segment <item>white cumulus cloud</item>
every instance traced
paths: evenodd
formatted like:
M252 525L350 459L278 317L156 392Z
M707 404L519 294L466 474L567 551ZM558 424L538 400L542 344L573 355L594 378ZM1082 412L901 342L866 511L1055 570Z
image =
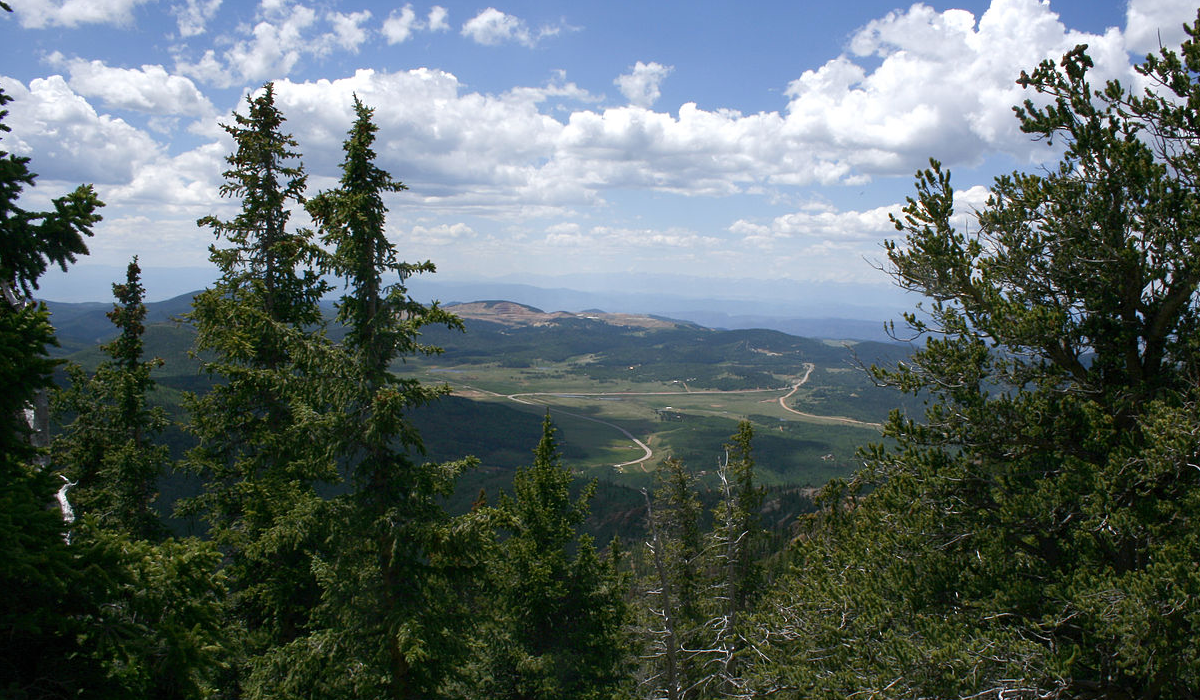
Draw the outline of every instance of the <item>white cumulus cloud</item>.
M410 3L398 11L393 11L383 23L382 31L389 44L403 43L409 39L414 31L423 28L422 23L417 20L415 12Z
M175 71L219 87L230 87L240 82L253 84L286 77L304 57L323 57L335 50L356 53L369 34L362 25L372 15L366 10L351 13L331 12L320 15L311 7L292 0L261 0L254 25L239 27L238 35L219 37L216 43L222 49L208 49L196 60L183 55L184 47L177 48Z
M221 5L222 0L187 0L184 4L172 5L172 11L176 16L180 35L185 38L201 35L205 32L209 21L214 18Z
M673 115L634 105L599 110L575 109L558 118L542 106L551 95L582 101L591 97L560 74L544 87L519 87L497 96L470 92L450 73L426 69L393 73L363 71L342 80L278 85L285 114L305 114L296 130L317 168L338 162L341 137L350 120L349 95L354 90L370 104L388 105L379 111L381 152L398 178L421 184L421 206L482 206L492 213L505 209L590 205L603 201L608 191L640 189L696 196L720 196L815 184L861 184L874 177L909 174L933 156L952 166L978 163L987 153L1006 152L1021 160L1055 158L1054 152L1019 132L1010 108L1029 96L1014 83L1018 74L1046 57L1057 57L1083 40L1092 45L1099 77L1128 75L1130 67L1118 32L1095 36L1068 31L1046 5L1035 0L996 0L980 19L958 9L940 13L920 4L870 23L850 40L851 52L803 74L789 86L786 110L744 115L732 110L706 110L687 102ZM643 63L642 75L661 75L664 71Z
M435 5L431 9L428 15L428 21L427 26L430 31L446 31L450 29L450 25L448 21L448 11L444 7Z
M406 4L403 8L393 11L384 22L381 30L389 44L404 43L416 32L421 31L439 32L448 30L450 26L447 20L448 12L444 7L434 6L428 14L426 21L419 20L416 13L411 4Z
M512 41L529 46L533 44L532 37L525 22L517 17L509 15L489 6L464 24L461 31L462 35L470 38L480 44L492 46Z
M495 46L507 43L515 43L532 48L543 38L558 35L565 28L560 25L545 25L534 32L525 21L515 16L503 12L490 6L464 24L461 29L461 35L469 38L477 43L488 46Z
M6 107L10 112L5 124L13 130L4 135L5 149L21 155L36 155L33 170L46 179L91 182L101 184L128 182L141 165L154 159L162 150L152 137L121 119L98 113L85 98L75 93L61 76L55 75L44 79L33 79L27 87L19 81L0 77L0 87L15 100Z
M787 132L831 150L845 163L863 172L905 172L919 165L924 156L935 155L946 161L975 162L990 150L1001 150L1023 159L1047 153L1044 146L1033 145L1019 130L1010 108L1030 96L1014 83L1022 69L1031 69L1044 59L1057 59L1079 43L1088 43L1096 64L1094 85L1108 78L1129 78L1129 67L1120 33L1113 28L1101 37L1067 30L1048 4L1033 0L995 0L979 20L964 10L937 11L918 2L905 12L893 12L868 24L850 39L851 56L842 56L805 73L788 87ZM857 59L871 56L879 65L869 72Z
M521 99L514 95L490 96L464 91L455 75L425 68L393 73L358 70L354 76L337 80L296 83L287 80L276 82L276 103L289 119L288 126L296 135L314 172L333 169L341 159L341 144L349 124L353 121L351 94L357 94L367 105L379 107L374 116L380 128L377 150L382 166L407 183L422 182L424 196L437 200L464 196L485 199L501 195L515 202L537 168L536 163L553 154L555 136L563 126L538 110L538 102L532 98Z
M371 12L367 10L347 14L338 12L329 12L328 19L333 28L333 38L336 44L342 49L357 54L360 45L367 40L367 32L361 25L371 17Z
M1140 56L1157 52L1160 46L1167 47L1178 47L1186 37L1182 27L1185 23L1190 25L1197 19L1197 6L1195 0L1130 0L1127 5L1125 35L1126 43L1129 50Z
M114 221L125 215L155 213L177 218L182 214L193 222L196 217L225 205L216 192L230 144L218 140L172 156L151 135L118 118L100 113L60 76L32 80L28 87L16 80L0 77L0 87L15 100L6 107L11 111L5 123L13 129L3 137L3 149L33 157L32 167L43 180L95 184L102 200L108 205L103 212L106 221ZM96 235L104 234L109 224L102 223Z
M845 53L792 80L779 110L748 114L685 103L673 115L650 108L671 67L638 61L617 83L631 104L604 109L585 104L596 98L558 71L543 85L518 86L494 95L471 90L451 72L426 68L396 72L364 70L336 79L293 81L285 77L300 61L358 47L364 41L367 13L319 12L302 0L263 0L253 21L175 71L219 85L275 79L277 102L316 182L338 176L342 142L353 119L351 94L378 108L380 164L413 188L402 196L406 206L419 211L431 243L469 235L465 229L439 229L440 222L494 218L571 217L625 189L714 197L761 192L773 197L795 186L860 183L875 178L909 174L935 156L952 167L975 164L997 151L1028 162L1057 156L1019 131L1010 107L1030 96L1014 83L1018 73L1085 41L1097 63L1095 83L1130 75L1125 36L1115 29L1095 36L1067 30L1046 3L1035 0L995 0L982 16L918 4L872 21L850 37ZM203 201L198 189L213 182L213 175L171 174L175 168L204 167L219 174L219 160L194 154L192 163L164 156L151 134L96 110L88 103L155 114L154 128L171 129L171 117L209 115L211 107L192 82L158 65L125 70L94 61L58 59L69 79L37 83L42 102L25 110L23 129L14 139L35 139L52 151L47 166L72 181L106 177L125 198L152 198L158 181L191 201ZM884 209L847 212L809 208L769 220L740 216L720 234L740 236L750 245L781 245L821 237L851 246L891 233ZM679 248L706 246L710 232L647 228L636 222L603 229L577 227L546 231L547 240L584 240ZM533 31L520 19L490 7L463 25L463 35L478 42L537 44ZM448 15L437 7L426 16L406 4L387 18L402 20L387 37L441 29ZM211 144L222 143L210 119L189 128ZM63 133L87 123L96 137L78 134L61 143ZM1151 6L1134 0L1129 15ZM100 165L99 153L111 153L111 164ZM56 109L66 121L45 117ZM70 148L80 160L72 167Z
M212 105L189 78L169 74L161 65L144 65L137 69L111 67L98 60L64 59L57 55L52 58L52 63L65 67L70 76L68 83L75 92L86 97L97 97L108 108L133 110L155 115L170 115L205 116L215 113Z
M286 9L281 8L270 17L258 22L252 30L252 38L236 43L226 54L228 64L241 78L257 81L289 73L311 41L307 36L307 31L316 21L317 16L315 10L303 5L295 5Z
M106 24L127 25L133 23L133 9L152 0L8 0L22 26L28 28L43 28L51 26L74 27L87 24Z
M673 71L673 66L664 66L656 62L644 63L639 60L628 74L623 74L614 80L620 91L632 105L649 108L657 101L661 94L659 87L664 79Z

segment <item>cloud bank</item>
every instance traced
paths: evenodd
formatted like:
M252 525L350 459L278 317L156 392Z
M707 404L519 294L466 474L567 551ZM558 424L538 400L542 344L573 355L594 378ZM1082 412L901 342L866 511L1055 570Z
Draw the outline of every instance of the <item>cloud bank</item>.
M409 185L401 234L431 245L492 242L500 224L526 228L506 230L514 245L573 246L606 251L649 245L664 250L728 250L732 260L774 250L782 264L833 259L893 234L887 216L894 204L845 211L825 202L769 215L731 214L707 228L589 219L629 192L687 198L757 197L792 202L797 188L851 186L910 174L933 155L953 168L970 167L999 155L1030 166L1057 155L1019 132L1010 107L1028 97L1014 82L1019 72L1086 42L1096 64L1094 80L1133 80L1129 56L1183 36L1172 29L1196 14L1186 2L1131 0L1123 27L1091 35L1067 29L1048 4L1034 0L995 0L979 17L962 10L938 11L919 3L871 21L849 37L842 54L796 75L782 88L778 108L751 114L687 102L666 112L655 108L673 65L638 61L612 80L624 102L608 102L553 69L541 85L518 85L499 94L479 91L450 71L433 68L361 70L324 80L293 77L301 67L331 58L350 60L371 43L401 46L419 34L490 47L544 47L545 40L569 28L563 23L535 28L521 18L490 6L466 20L453 35L447 9L396 6L383 18L366 11L337 11L300 0L262 0L249 19L194 51L186 43L174 46L175 65L124 66L86 58L50 56L56 74L24 83L4 77L0 83L14 97L5 149L37 155L35 166L44 178L97 182L116 213L123 205L174 211L177 220L222 204L215 194L229 145L215 125L220 118L208 87L254 89L266 80L276 80L276 96L317 186L335 179L354 94L376 108L381 164ZM18 1L21 22L28 28L133 22L140 0L100 0L93 2ZM170 5L182 39L206 34L222 6L220 0L188 0ZM163 141L154 124L189 118L197 140L182 148ZM141 219L129 212L112 217L128 229Z

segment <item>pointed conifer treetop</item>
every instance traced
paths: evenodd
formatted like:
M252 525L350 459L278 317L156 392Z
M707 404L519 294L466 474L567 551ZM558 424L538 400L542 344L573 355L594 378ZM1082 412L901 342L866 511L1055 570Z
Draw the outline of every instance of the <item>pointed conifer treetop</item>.
M387 211L383 195L406 190L405 186L375 164L376 154L372 148L378 128L372 121L373 109L354 96L356 120L344 144L343 174L337 189L323 192L310 200L306 207L318 228L323 242L335 251L327 263L328 270L343 278L349 291L340 300L338 320L348 328L346 344L359 353L364 368L376 386L394 381L386 372L391 361L401 355L438 352L417 342L420 327L435 323L461 328L461 320L434 305L427 307L408 297L405 281L414 274L437 271L432 262L408 263L401 261L395 248L387 238L385 226ZM398 282L389 285L385 281L385 275L398 275Z
M135 255L127 267L126 282L114 283L112 289L115 300L114 307L106 315L115 326L120 329L120 335L111 342L102 346L102 350L111 357L120 371L125 385L120 392L118 406L124 424L133 425L139 423L139 416L148 410L146 396L153 384L150 374L152 369L163 364L161 358L143 359L143 335L145 331L144 321L147 311L144 301L144 290L140 278L141 271ZM138 442L143 438L141 431L137 430L133 434Z
M113 309L105 314L121 331L120 335L105 347L106 352L124 368L131 369L139 365L142 359L144 324L146 308L143 302L144 290L140 280L140 269L136 255L127 266L126 282L122 283L113 283L112 289L116 302Z
M557 431L548 410L543 421L541 438L534 452L534 463L528 468L518 469L513 480L515 502L511 503L520 536L527 539L538 551L559 550L576 537L576 527L587 517L588 503L596 485L590 485L575 503L571 502L570 489L572 478L569 470L563 467L555 435Z
M326 289L316 272L305 268L318 259L320 252L305 231L288 231L291 205L303 204L307 178L296 150L297 142L282 130L285 119L274 103L274 85L268 82L257 96L247 96L247 114L233 113L233 122L221 125L235 140L236 150L225 159L231 167L222 174L227 180L219 189L223 197L238 198L243 202L239 214L230 221L208 215L197 222L212 229L217 238L223 238L231 245L227 248L210 247L210 258L222 272L223 286L253 291L261 297L261 305L273 321L297 325L315 324L319 319L318 301Z
M56 413L74 417L52 444L54 461L73 488L70 495L79 515L92 515L101 526L146 540L158 540L167 533L151 505L157 494L157 482L170 460L168 447L154 444L153 439L170 424L162 408L149 406L148 395L155 385L150 372L162 363L161 359L142 360L145 307L136 256L128 265L125 283L113 283L114 305L107 315L120 332L113 341L100 347L108 357L90 377L77 365L71 364L65 369L70 384L53 397L52 405Z
M618 573L615 548L608 557L599 557L590 535L579 533L596 486L593 480L575 500L571 498L572 473L561 462L552 419L547 411L532 465L518 470L513 479L514 497L503 496L498 510L505 514L512 535L502 542L496 567L496 602L501 631L484 652L492 666L486 697L509 698L619 698L618 688L627 676L623 664L627 649L625 596L627 592L624 578Z
M440 499L452 493L455 479L466 463L433 464L414 461L413 453L421 450L420 436L405 416L409 408L446 393L445 387L426 387L415 379L400 379L388 370L392 361L415 352L432 352L416 343L421 326L438 321L461 328L461 321L437 308L423 306L408 297L403 281L416 271L433 271L433 264L407 265L387 239L384 197L404 188L374 163L372 111L355 98L356 119L345 143L340 185L307 200L306 207L329 253L322 261L323 271L344 279L346 290L340 299L338 320L346 330L345 340L328 354L334 362L321 373L330 386L332 424L326 446L351 484L350 491L328 501L322 524L327 528L318 584L320 601L309 610L306 633L257 677L254 697L278 697L281 690L309 696L313 690L296 668L313 668L332 697L433 697L466 650L457 592L468 584L477 564L468 561L468 531L446 513ZM329 673L331 652L339 670Z
M227 221L209 215L198 222L212 229L219 242L210 248L210 258L222 272L216 284L195 297L190 318L196 329L195 349L204 352L202 369L217 380L202 397L188 397L189 427L199 443L188 454L187 465L204 479L205 491L179 505L181 515L201 515L211 524L210 535L225 553L231 591L229 620L250 630L245 654L234 671L244 681L272 646L287 644L299 635L319 594L309 555L321 523L312 515L322 501L314 484L339 481L331 443L341 413L329 385L339 370L332 344L324 337L319 301L327 289L315 267L320 253L309 230L289 226L291 209L304 202L305 178L293 138L284 131L284 118L276 106L271 84L247 98L246 111L224 127L235 141L221 195L241 200L239 213Z

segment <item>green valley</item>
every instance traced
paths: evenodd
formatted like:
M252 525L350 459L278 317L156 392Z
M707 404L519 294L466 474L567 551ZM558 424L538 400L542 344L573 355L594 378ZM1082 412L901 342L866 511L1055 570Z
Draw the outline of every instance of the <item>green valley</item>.
M507 473L528 461L529 446L537 442L541 417L548 408L561 429L562 450L579 475L636 487L650 484L650 473L665 457L676 456L701 470L718 459L723 443L742 419L755 425L760 478L768 485L819 486L833 476L847 476L855 467L856 447L877 438L880 424L897 401L897 394L874 386L859 365L893 363L907 354L905 346L868 342L853 344L802 338L767 330L716 330L665 318L599 312L546 312L511 302L487 301L446 307L464 319L467 330L427 329L420 341L443 348L442 354L407 359L393 367L398 376L451 387L453 395L412 412L432 460L478 457L480 475L466 482L493 481L485 475ZM169 409L177 408L180 392L198 390L206 381L187 354L193 332L186 324L171 320L187 310L187 297L149 304L146 354L165 359L154 375L160 386L155 398ZM101 304L50 304L62 343L59 354L90 368L101 358L94 343L112 332Z

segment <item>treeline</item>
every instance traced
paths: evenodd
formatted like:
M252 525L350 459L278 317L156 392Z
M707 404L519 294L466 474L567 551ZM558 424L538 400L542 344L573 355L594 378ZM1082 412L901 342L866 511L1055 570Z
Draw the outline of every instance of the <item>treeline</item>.
M0 261L5 301L0 307L0 562L0 687L5 697L452 698L1188 698L1200 693L1200 271L1200 14L1180 55L1164 50L1137 68L1148 91L1089 86L1086 46L1019 78L1045 99L1016 109L1023 131L1064 149L1056 169L998 178L973 230L957 231L951 177L935 162L921 174L886 251L895 282L932 300L906 322L929 339L907 362L870 369L875 380L926 401L923 417L893 412L883 432L890 442L861 449L862 470L819 491L819 512L797 519L789 542L772 542L763 529L750 426L743 423L719 457L720 498L709 513L700 503L694 475L679 460L664 460L645 499L645 540L601 547L578 532L592 493L573 496L548 415L529 467L517 471L511 495L481 493L470 512L452 517L441 502L471 462L428 463L406 414L442 392L388 371L394 360L437 350L421 343L423 326L459 327L455 316L409 298L404 282L434 266L404 263L384 235L384 195L404 187L375 165L373 112L357 99L338 186L311 197L269 84L225 127L236 143L221 192L242 202L234 219L202 218L218 239L210 254L222 277L197 298L189 317L212 389L187 401L194 448L176 465L158 442L166 419L147 402L154 360L142 354L144 303L135 260L109 317L120 330L94 374L71 369L69 386L48 403L54 336L43 306L28 301L48 263L65 266L82 253L101 204L85 186L38 213L18 207L17 195L34 181L25 158L0 153ZM168 469L186 469L202 478L205 490L180 508L208 524L206 539L170 537L152 508L156 479ZM323 328L319 306L329 276L343 281L336 343ZM71 420L47 446L46 415L54 409ZM295 229L288 213L305 206L316 230Z

